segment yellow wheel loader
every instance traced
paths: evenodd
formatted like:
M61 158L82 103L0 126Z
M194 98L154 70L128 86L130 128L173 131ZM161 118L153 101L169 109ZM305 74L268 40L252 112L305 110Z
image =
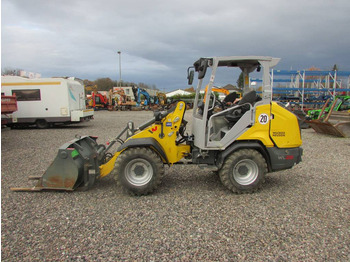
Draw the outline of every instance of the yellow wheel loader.
M276 58L257 56L230 56L224 57L199 58L188 70L188 81L191 85L196 73L198 81L193 111L191 134L186 133L186 122L184 115L186 109L185 102L180 101L168 111L155 112L154 117L136 129L131 120L121 133L106 146L97 144L97 137L79 137L63 145L60 149L56 158L43 176L38 178L37 186L30 188L12 188L18 191L64 190L87 189L92 187L96 179L106 176L112 172L116 180L125 190L134 195L146 195L157 189L161 182L165 165L182 164L194 164L217 171L224 186L235 193L250 193L260 189L267 173L291 168L302 160L302 141L297 117L286 109L271 101L272 95L269 71L280 61ZM212 91L213 86L221 84L236 75L230 70L237 70L236 77L242 71L245 79L242 99L227 109L218 101ZM261 97L249 84L249 73L262 74L263 84ZM204 99L200 100L200 93L208 84L208 89ZM121 143L112 154L112 149L116 143Z

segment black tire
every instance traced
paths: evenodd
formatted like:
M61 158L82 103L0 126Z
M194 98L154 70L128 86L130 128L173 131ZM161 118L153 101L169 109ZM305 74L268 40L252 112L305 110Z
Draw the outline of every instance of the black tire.
M220 179L223 185L233 192L238 194L245 193L252 193L256 191L261 187L265 180L265 175L267 172L267 164L263 156L257 151L253 149L242 149L232 153L226 159L222 167L219 171Z
M36 122L36 124L37 128L41 129L45 129L49 127L49 124L46 120L42 119L38 119Z
M121 153L116 162L115 169L117 173L116 177L117 183L121 185L127 192L133 195L146 195L153 192L157 188L161 182L162 178L164 174L164 167L163 163L161 159L152 149L148 148L137 147L128 149Z

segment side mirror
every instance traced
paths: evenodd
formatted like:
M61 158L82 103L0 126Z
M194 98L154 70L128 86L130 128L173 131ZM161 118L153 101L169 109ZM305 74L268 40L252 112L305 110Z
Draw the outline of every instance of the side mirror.
M188 75L187 77L188 81L188 85L192 85L194 77L194 70L191 70L189 69L193 67L189 67L188 70Z

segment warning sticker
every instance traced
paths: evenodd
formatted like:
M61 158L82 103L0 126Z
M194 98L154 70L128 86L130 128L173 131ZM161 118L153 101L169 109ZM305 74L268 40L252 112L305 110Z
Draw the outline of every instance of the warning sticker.
M267 124L269 121L269 116L266 114L260 114L258 118L259 123L263 125Z

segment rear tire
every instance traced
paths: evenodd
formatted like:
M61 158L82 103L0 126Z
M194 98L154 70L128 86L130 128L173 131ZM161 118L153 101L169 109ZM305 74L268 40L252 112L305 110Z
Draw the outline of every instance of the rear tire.
M136 147L138 148L131 148L124 151L117 159L115 167L117 174L116 179L118 184L119 184L129 193L133 195L146 195L154 191L159 185L164 174L164 167L163 163L161 159L152 149L148 148Z
M235 193L252 193L256 191L261 187L265 180L265 175L267 172L267 166L266 162L264 158L258 151L251 149L243 149L235 152L228 156L219 172L220 179L224 186L230 190Z

